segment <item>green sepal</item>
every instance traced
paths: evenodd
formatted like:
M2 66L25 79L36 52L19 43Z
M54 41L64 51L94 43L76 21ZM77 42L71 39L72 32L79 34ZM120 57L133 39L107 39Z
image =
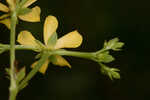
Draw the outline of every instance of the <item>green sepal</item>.
M24 78L26 74L26 71L24 66L18 73L17 71L16 78L16 83L19 84Z
M56 32L51 35L53 36L50 36L47 43L49 48L54 48L55 45L57 41L57 33Z
M29 8L21 8L18 13L18 15L24 15L30 13L32 10Z
M49 59L51 62L51 63L55 64L56 61L57 63L57 59L55 55L51 55L49 58Z

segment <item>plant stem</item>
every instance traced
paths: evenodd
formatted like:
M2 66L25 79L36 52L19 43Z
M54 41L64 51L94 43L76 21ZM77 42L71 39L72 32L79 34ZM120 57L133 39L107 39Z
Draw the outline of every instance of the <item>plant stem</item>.
M74 51L60 50L55 50L57 51L48 52L51 54L55 54L65 56L63 55L67 56L71 56L83 58L88 59L94 60L93 59L96 55L95 56L95 52L80 52Z
M30 81L38 71L40 68L45 62L48 58L50 56L46 53L44 54L43 55L40 60L39 60L35 66L30 72L25 79L21 82L19 86L19 90L22 90L24 86L28 83L29 79Z
M80 52L69 51L63 50L56 50L54 51L47 51L47 53L43 54L43 55L36 65L35 66L27 76L20 84L19 87L19 91L23 89L26 84L27 84L29 80L31 80L38 71L40 68L48 58L50 54L51 56L51 54L54 55L56 54L59 55L73 56L77 57L89 59L92 59L94 55L94 53L90 53Z
M17 17L16 11L13 11L11 17L11 28L10 32L11 30L10 35L10 85L9 92L10 90L9 100L16 100L16 96L18 92L17 85L16 86L15 72L15 68L14 64L15 58L15 35L16 31Z
M47 50L48 51L50 55L56 55L54 54L65 56L71 56L83 58L88 59L92 59L92 61L95 56L96 58L96 52L84 52L70 51L62 49L58 50L55 50L51 51ZM42 52L40 51L43 51L35 47L31 46L19 45L15 45L15 49L18 50L30 50ZM10 48L10 46L6 44L1 44L2 46L2 48L6 49L4 50L9 50Z
M15 49L18 50L31 50L35 51L39 49L38 48L31 46L19 45L15 45ZM3 43L3 48L5 48L5 50L9 50L10 49L10 45L4 44Z

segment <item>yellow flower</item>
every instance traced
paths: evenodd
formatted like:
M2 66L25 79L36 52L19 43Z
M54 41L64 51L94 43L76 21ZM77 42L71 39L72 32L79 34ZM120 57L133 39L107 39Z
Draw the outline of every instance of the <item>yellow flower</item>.
M10 12L15 8L16 4L16 0L6 0L6 1L9 5L9 7L8 7L5 5L1 3L0 4L0 11L5 12L3 13L8 13L6 14L5 14L1 16L0 17L0 23L4 24L5 25L10 29L10 17L9 19L10 15ZM26 14L17 16L21 19L21 20L31 22L39 22L40 20L40 14L41 12L40 7L36 6L30 10L32 11ZM30 6L30 5L36 1L38 0L28 0L22 7L22 8L26 8Z
M58 41L56 38L56 41L53 47L51 43L49 45L49 40L53 39L54 34L56 34L56 30L58 26L58 22L56 18L57 17L52 16L48 16L45 21L44 26L44 30L43 34L45 47L46 48L50 50L53 50L63 48L75 48L80 46L82 42L82 37L76 30L69 33L58 39ZM17 40L20 44L28 46L36 46L40 45L34 40L36 40L32 35L30 32L26 31L22 31L18 36L18 39ZM58 55L55 55L53 56L55 61L50 61L50 59L47 59L43 65L41 67L39 71L44 74L47 68L49 63L51 62L56 65L63 66L69 66L67 67L71 68L71 66L63 57ZM38 62L36 62L32 64L32 69L34 66L34 65Z

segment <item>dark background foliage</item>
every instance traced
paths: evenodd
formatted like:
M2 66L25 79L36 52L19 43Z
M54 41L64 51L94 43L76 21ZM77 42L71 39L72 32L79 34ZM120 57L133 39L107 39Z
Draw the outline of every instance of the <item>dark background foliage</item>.
M67 68L61 68L57 66L50 64L49 68L44 76L39 73L31 80L28 87L21 91L17 99L18 100L134 100L132 99L141 100L148 100L150 93L150 81L149 77L150 75L149 58L148 54L150 49L149 43L150 25L150 2L145 0L140 1L136 0L70 0L39 0L32 6L38 5L42 8L41 19L41 23L36 23L20 22L18 26L17 32L18 32L24 29L31 31L36 38L43 40L42 35L43 28L43 24L45 17L49 15L53 15L57 17L59 21L59 27L57 31L59 36L59 37L71 31L76 29L82 34L84 39L82 46L76 49L71 49L69 50L92 51L97 51L102 47L104 40L108 40L115 37L119 37L121 41L126 42L122 52L111 52L117 59L112 63L108 65L120 68L121 72L121 79L112 81L107 77L102 75L99 70L100 69L99 65L94 62L87 60L71 57L66 57L72 66L71 70ZM0 100L8 100L8 90L9 82L4 71L4 67L9 67L9 56L8 52L0 55ZM35 53L31 51L17 51L17 55L16 58L20 67L25 65L27 68L27 73L31 70L29 66L34 60ZM0 43L9 43L9 32L4 25L0 25Z

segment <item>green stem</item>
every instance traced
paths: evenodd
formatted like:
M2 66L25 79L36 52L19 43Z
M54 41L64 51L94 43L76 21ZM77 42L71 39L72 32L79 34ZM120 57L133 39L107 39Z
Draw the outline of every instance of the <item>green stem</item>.
M29 80L31 80L38 71L40 68L48 58L50 56L46 53L44 54L43 55L40 60L39 60L35 66L27 76L20 84L19 86L19 90L23 89L23 87L27 84Z
M15 45L15 49L18 50L34 50L32 51L40 50L38 48L31 46L19 45ZM6 51L10 49L10 46L6 44L7 45L3 44L3 47Z
M82 58L93 60L94 57L96 57L95 52L80 52L74 51L60 50L56 50L48 53L53 54L55 54L65 56L72 56Z
M49 55L56 55L67 56L71 56L83 58L87 59L94 60L95 56L96 58L96 53L94 52L83 52L69 51L62 49L58 50L54 50L52 51L45 48L46 49L41 50L35 47L22 45L15 45L15 49L18 50L32 50L34 51L39 50L39 52L43 51L47 51L46 52L41 58L36 65L34 69L31 70L31 71L27 76L20 84L18 88L20 90L22 90L24 86L28 83L28 81L32 79L33 77L38 71L42 65L45 61L47 58L48 60ZM5 48L3 49L8 50L10 49L10 46L6 44L1 44L1 48Z
M18 92L17 85L16 86L15 72L15 68L14 64L15 60L15 37L16 29L17 19L17 15L15 11L14 11L11 16L11 28L10 32L11 30L10 35L10 88L9 89L10 93L9 100L16 100L16 96Z
M92 59L95 53L91 53L79 52L72 51L60 50L56 50L54 51L46 51L48 52L44 54L41 58L36 65L34 69L31 70L31 71L24 80L20 83L19 88L19 90L22 90L24 86L28 83L29 79L30 81L38 71L42 65L43 65L46 60L47 58L48 60L49 55L56 55L54 54L60 55L73 56L82 58L91 59ZM20 48L15 48L18 49Z
M54 54L65 56L71 56L83 58L88 59L92 59L92 61L95 56L96 58L96 52L82 52L70 51L62 49L58 50L56 50L50 51L48 49L49 54L52 55L56 55ZM40 51L43 51L35 47L31 46L20 45L16 45L15 48L17 50L30 50L42 52ZM6 44L1 44L2 46L2 48L6 49L4 50L9 50L10 48L10 46Z

